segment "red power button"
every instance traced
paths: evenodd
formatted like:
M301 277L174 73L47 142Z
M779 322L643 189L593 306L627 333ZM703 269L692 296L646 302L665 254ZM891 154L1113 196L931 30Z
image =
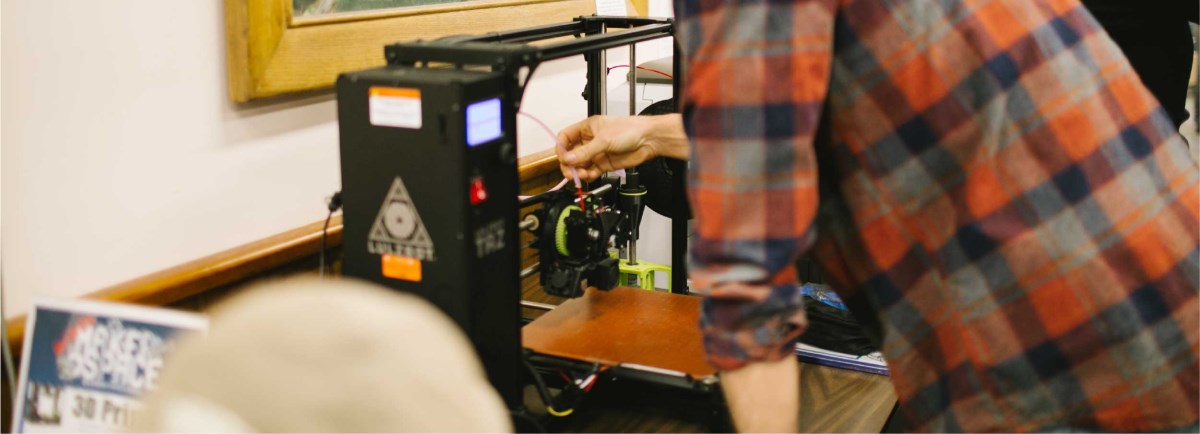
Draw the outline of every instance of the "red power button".
M485 188L482 177L477 177L472 179L470 186L470 201L473 206L487 200L488 194Z

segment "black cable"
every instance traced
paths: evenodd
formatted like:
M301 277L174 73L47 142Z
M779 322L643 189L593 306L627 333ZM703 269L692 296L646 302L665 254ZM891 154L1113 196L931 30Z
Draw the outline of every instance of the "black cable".
M328 213L323 226L320 242L319 259L319 278L323 279L326 266L326 261L325 256L327 240L327 231L333 213L342 207L341 191L336 191L329 199L327 203Z
M552 408L552 401L547 388L539 373L536 370L529 361L527 357L522 357L522 361L525 367L529 370L535 381L536 388L543 402L547 408Z
M522 409L510 411L510 415L513 419L515 432L525 432L546 433L547 431L537 419L528 413L522 408ZM518 420L522 421L528 425L529 430L523 430L521 426L518 425Z
M329 212L323 226L320 242L319 259L319 278L323 279L326 266L325 253L326 247L327 229L333 212Z
M558 397L559 399L571 402L570 408L562 411L554 407L554 400L550 395L549 391L537 370L532 365L526 356L522 356L522 362L534 378L536 388L542 400L551 416L561 417L565 417L571 414L578 405L587 391L582 388L572 380L568 380ZM599 363L594 363L590 375L584 377L598 375L601 367ZM598 382L598 378L594 380Z

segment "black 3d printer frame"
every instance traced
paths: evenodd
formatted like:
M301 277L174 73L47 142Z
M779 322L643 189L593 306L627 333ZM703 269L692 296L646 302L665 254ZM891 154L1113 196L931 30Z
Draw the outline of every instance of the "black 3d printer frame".
M673 19L597 16L576 17L572 22L478 35L454 36L427 41L423 40L391 44L385 47L385 57L389 65L414 67L440 63L462 68L485 66L508 77L509 83L505 92L506 100L512 102L512 117L518 112L527 80L542 62L580 55L584 55L587 65L587 85L584 91L589 116L603 114L606 88L597 84L604 83L608 72L604 59L603 50L675 35ZM672 217L671 292L681 294L688 294L686 263L688 218ZM676 43L673 58L673 98L679 104L681 89L681 54ZM685 173L687 163L677 160L667 160L676 173ZM528 43L569 36L575 40L536 45ZM684 177L679 176L672 187L677 191L685 191ZM608 34L607 29L630 29ZM631 76L636 72L630 64Z
M608 73L605 50L629 45L633 59L635 43L676 36L672 19L588 16L564 23L503 32L396 43L384 47L388 66L340 74L337 86L345 228L343 274L422 296L447 313L464 330L482 359L489 379L509 408L520 411L523 407L523 374L530 361L551 368L584 370L592 364L535 353L521 345L520 280L537 269L520 270L518 233L529 228L517 221L521 209L534 203L518 201L516 121L526 84L538 66L544 62L581 55L585 58L587 84L583 91L589 115L604 114ZM385 222L385 211L399 202L418 223L426 246L375 239L376 226ZM714 378L699 379L633 367L611 367L606 375L706 391L719 387ZM688 294L686 275L687 216L669 216L672 221L672 293ZM472 143L468 126L471 105L499 98L500 135ZM399 124L385 111L375 120L375 91L385 92L404 91L416 96L420 108ZM390 273L383 268L390 256L416 262L416 275ZM466 198L475 181L490 199ZM668 168L675 173L685 173L686 162L667 159ZM676 44L673 61L676 74L682 72L680 52ZM684 176L676 176L670 189L684 191ZM681 81L677 75L673 81L673 96L679 101ZM635 79L631 79L631 108L634 104ZM379 96L383 108L391 96ZM636 76L635 65L630 62L630 77Z

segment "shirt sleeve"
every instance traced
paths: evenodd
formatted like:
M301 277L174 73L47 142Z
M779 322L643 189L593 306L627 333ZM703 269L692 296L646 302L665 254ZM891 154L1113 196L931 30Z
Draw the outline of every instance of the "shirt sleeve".
M793 262L815 241L813 222L817 206L817 171L813 141L820 118L830 72L835 7L834 0L679 0L676 9L680 43L686 55L683 115L692 153L689 190L697 230L692 245L690 271L693 289L705 295L701 319L709 362L721 370L735 369L751 361L776 360L793 353L793 346L806 324Z

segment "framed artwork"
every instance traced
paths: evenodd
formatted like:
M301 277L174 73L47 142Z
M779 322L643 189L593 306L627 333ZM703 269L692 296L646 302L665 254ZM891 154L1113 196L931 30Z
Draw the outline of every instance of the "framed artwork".
M241 102L288 93L319 89L331 86L339 73L384 65L384 47L387 43L462 34L479 34L567 21L578 16L594 14L596 8L594 0L225 0L228 83L229 96L235 101Z

